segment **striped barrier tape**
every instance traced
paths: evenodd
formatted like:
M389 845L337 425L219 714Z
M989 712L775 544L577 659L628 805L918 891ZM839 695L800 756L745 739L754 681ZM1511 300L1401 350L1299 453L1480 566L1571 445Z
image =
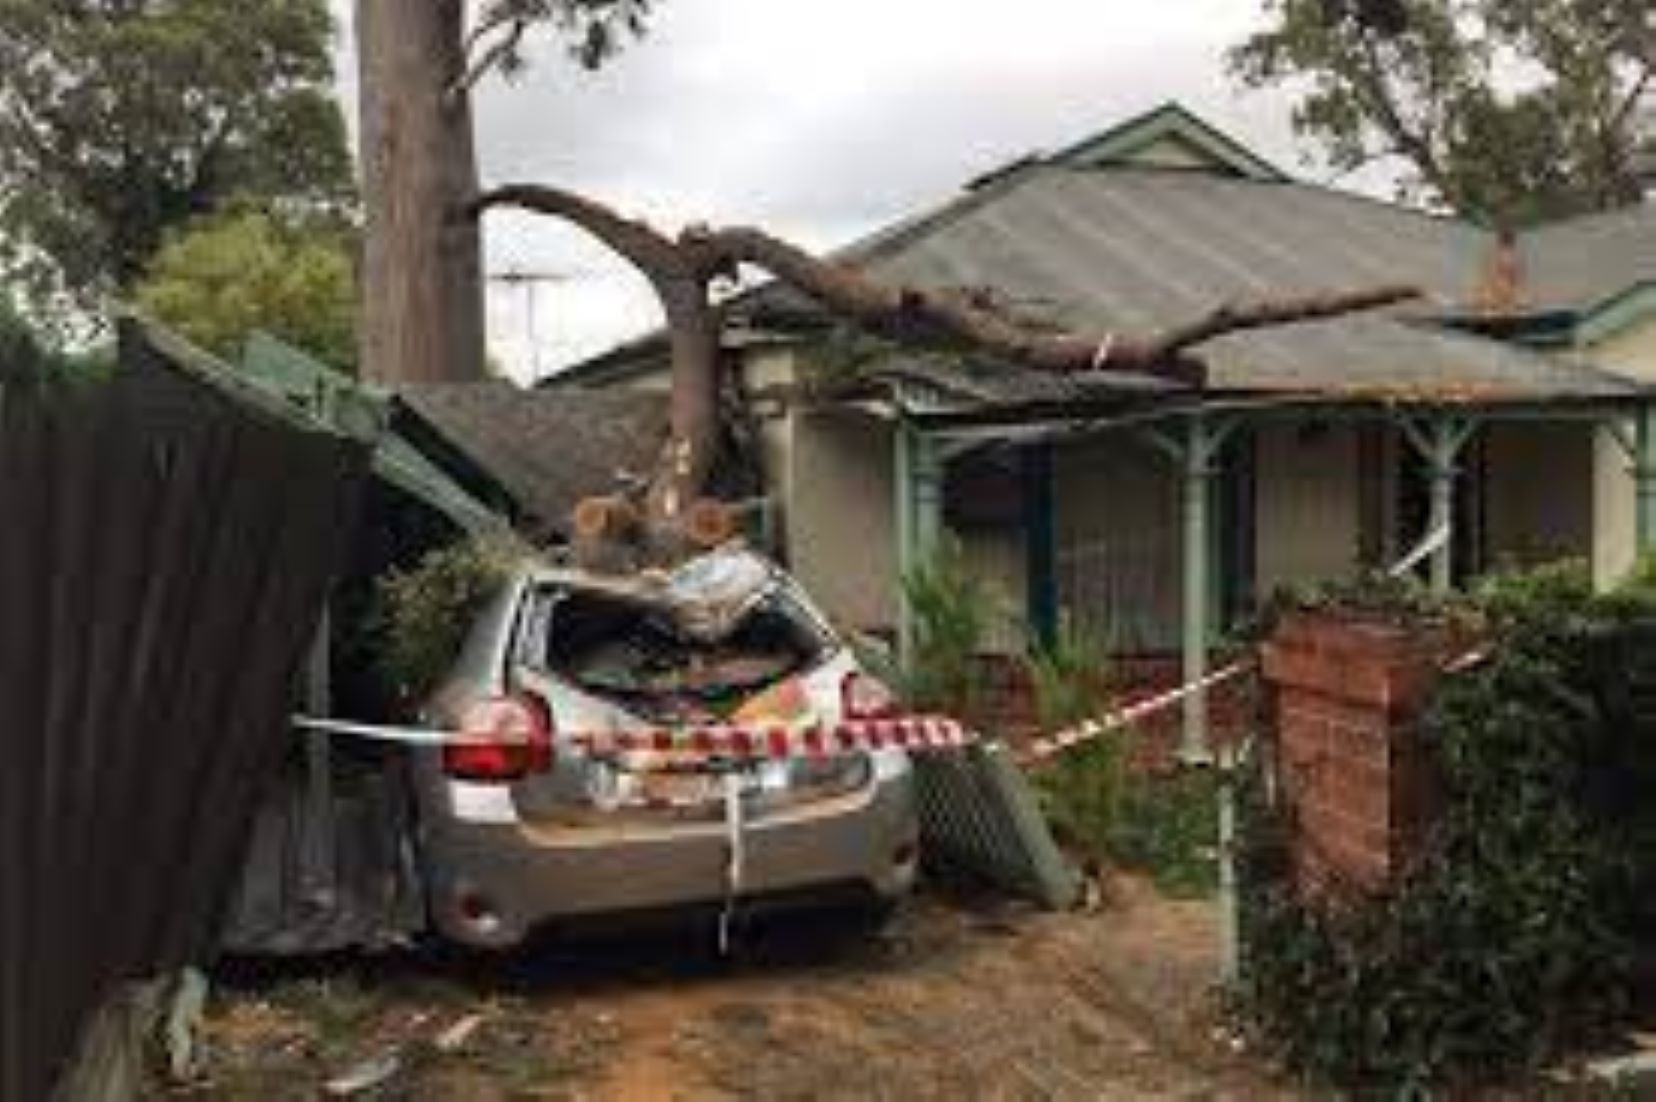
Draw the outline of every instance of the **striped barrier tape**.
M894 748L916 751L958 749L975 741L975 736L959 723L946 717L921 715L844 722L833 725L788 726L776 725L754 727L730 725L672 730L627 731L623 730L562 736L590 754L601 756L638 752L686 752L707 757L790 759L795 758L817 758L838 754Z
M976 735L955 720L940 716L917 715L865 720L848 720L830 725L717 725L690 728L557 732L554 746L576 748L596 757L639 752L682 753L711 758L772 759L813 758L890 748L920 751L959 749L976 741ZM438 747L461 744L467 738L459 732L432 728L368 724L296 715L291 722L300 729L422 746Z
M1077 746L1130 726L1182 701L1187 697L1226 682L1253 668L1252 660L1243 660L1224 667L1200 679L1128 705L1033 741L1019 758L1025 764L1035 764Z
M1176 704L1199 691L1211 689L1253 669L1255 664L1250 658L1226 666L1196 681L1187 683L1067 728L1052 735L1036 738L1019 757L1021 764L1032 765L1051 758L1067 750L1128 727ZM1481 647L1469 650L1443 663L1444 673L1457 673L1473 667L1487 659L1490 650Z

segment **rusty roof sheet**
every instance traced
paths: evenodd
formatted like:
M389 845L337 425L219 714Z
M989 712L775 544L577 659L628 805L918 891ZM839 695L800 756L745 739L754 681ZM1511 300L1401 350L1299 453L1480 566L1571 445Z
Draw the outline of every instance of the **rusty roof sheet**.
M1526 298L1536 308L1582 309L1600 303L1638 284L1656 282L1656 202L1646 202L1612 211L1573 218L1532 230L1520 239Z

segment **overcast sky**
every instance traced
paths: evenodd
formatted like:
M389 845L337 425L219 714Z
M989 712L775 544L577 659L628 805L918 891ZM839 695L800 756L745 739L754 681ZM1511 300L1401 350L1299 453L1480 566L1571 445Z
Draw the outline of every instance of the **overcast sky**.
M533 41L531 69L511 84L492 76L478 89L476 125L484 182L543 181L581 189L670 228L691 221L758 223L811 247L826 249L947 197L967 179L1027 151L1059 147L1169 99L1177 99L1292 171L1299 165L1282 95L1241 94L1224 72L1221 54L1260 20L1258 0L1019 0L1015 3L943 0L660 0L649 35L596 75L570 63L549 31ZM657 322L647 289L600 249L544 220L491 214L486 243L488 271L553 274L562 280L534 291L533 342L527 288L495 284L490 294L490 350L513 375L524 380L607 347ZM334 0L341 17L341 85L354 118L354 70L347 0Z

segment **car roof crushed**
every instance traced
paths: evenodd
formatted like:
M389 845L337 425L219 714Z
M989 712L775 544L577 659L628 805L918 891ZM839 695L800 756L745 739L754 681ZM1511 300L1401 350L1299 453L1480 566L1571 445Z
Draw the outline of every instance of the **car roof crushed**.
M784 583L786 575L770 560L737 540L688 560L669 571L646 571L634 574L610 574L563 566L532 569L532 580L644 607L662 616L687 638L704 643L716 643L734 631L754 609L774 594Z

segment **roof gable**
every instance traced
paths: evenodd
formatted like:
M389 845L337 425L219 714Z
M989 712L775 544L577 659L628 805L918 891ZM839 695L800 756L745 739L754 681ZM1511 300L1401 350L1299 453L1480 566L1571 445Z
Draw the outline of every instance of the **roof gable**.
M1292 178L1241 144L1176 103L1169 103L1074 144L1052 155L1046 162L1074 167L1127 167L1208 171L1263 182L1285 182Z

